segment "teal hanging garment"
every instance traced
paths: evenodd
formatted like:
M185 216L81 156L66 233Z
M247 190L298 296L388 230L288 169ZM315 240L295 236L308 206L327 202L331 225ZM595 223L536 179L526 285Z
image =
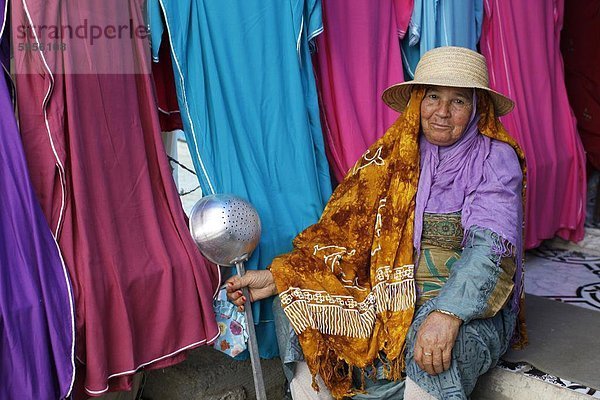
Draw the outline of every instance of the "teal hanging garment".
M292 250L292 239L305 228L317 221L331 193L331 184L319 117L318 102L309 47L311 40L322 31L320 0L255 0L233 1L197 0L149 0L148 9L154 59L157 59L162 33L166 29L171 43L174 73L185 134L203 193L232 193L249 200L257 209L262 220L263 232L260 244L247 264L247 269L265 269L275 256ZM278 355L272 309L272 298L254 304L253 309L261 357L270 358Z
M456 46L469 48L476 51L481 33L483 18L483 0L415 0L413 12L406 35L402 41L402 54L405 73L405 78L409 80L414 78L414 71L418 62L423 54L432 49L443 46Z

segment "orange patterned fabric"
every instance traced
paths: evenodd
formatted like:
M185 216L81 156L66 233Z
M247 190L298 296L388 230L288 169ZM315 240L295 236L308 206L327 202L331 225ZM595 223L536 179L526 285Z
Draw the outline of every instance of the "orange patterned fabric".
M293 252L275 258L271 266L283 308L299 338L305 358L313 375L319 374L334 397L338 399L361 392L352 386L352 371L354 367L365 369L381 359L385 363L387 379L399 380L404 367L403 353L406 335L413 318L415 301L413 231L415 199L419 178L419 160L420 104L424 94L424 88L415 88L405 111L385 134L366 151L334 192L318 223L308 228L295 238ZM485 94L481 94L483 110L480 128L487 136L516 145L501 127Z

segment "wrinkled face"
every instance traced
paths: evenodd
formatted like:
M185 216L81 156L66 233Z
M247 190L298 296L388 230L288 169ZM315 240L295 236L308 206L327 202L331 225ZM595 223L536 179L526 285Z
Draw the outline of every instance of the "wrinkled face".
M472 89L464 88L440 87L433 86L426 89L425 96L421 104L421 126L425 137L430 143L440 146L449 146L458 141L463 134L469 122L473 106L472 101Z

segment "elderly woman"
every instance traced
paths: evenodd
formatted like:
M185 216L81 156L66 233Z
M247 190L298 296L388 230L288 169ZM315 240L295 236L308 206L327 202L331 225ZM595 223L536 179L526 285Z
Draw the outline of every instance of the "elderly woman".
M282 308L293 330L281 352L288 355L296 336L303 352L292 361L298 361L290 386L293 398L397 398L414 399L466 399L474 388L478 377L494 366L513 338L513 344L524 344L525 338L517 324L522 284L522 152L497 119L513 109L512 101L489 88L485 58L465 48L443 47L428 51L418 64L414 80L392 86L383 93L383 101L402 114L382 138L372 145L336 189L319 222L295 237L293 252L277 257L266 271L249 271L246 276L228 280L228 299L241 308L245 299L239 288L249 286L252 301L279 293Z

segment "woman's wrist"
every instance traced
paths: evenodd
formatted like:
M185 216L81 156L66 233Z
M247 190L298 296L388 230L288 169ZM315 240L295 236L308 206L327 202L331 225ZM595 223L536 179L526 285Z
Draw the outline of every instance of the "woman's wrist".
M270 285L271 291L271 295L273 296L278 295L278 291L276 286L274 282Z
M271 271L269 270L265 270L265 273L268 273L269 277L269 284L268 286L271 292L272 297L273 296L278 294L277 288L275 282L274 277Z

